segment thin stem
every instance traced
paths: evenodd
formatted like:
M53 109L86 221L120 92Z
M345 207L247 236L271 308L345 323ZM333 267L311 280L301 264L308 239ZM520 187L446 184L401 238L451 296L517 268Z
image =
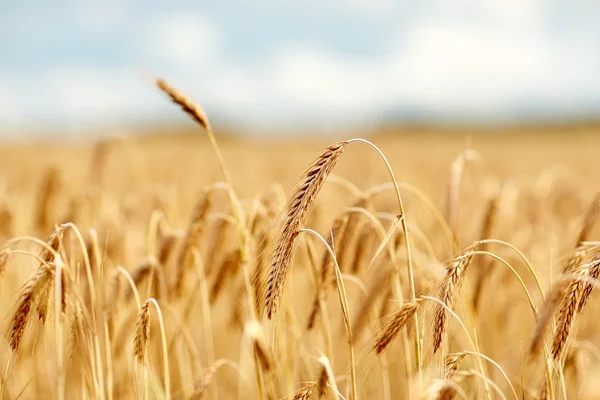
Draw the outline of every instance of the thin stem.
M361 138L357 138L348 140L348 143L359 142L367 145L377 152L384 162L394 186L398 203L399 211L402 218L400 221L404 234L407 262L410 296L410 297L413 302L416 298L416 294L414 274L408 228L406 218L405 212L399 187L391 166L383 153L379 148L369 141ZM415 313L414 318L414 328L415 334L414 336L416 352L416 360L419 377L420 388L422 388L421 350L419 331L418 313ZM397 285L400 285L400 277L398 272L396 272L395 277L397 281ZM397 299L399 302L403 299Z
M355 356L354 352L351 327L349 311L346 293L342 275L334 252L325 239L317 232L311 229L304 228L299 230L300 233L306 232L315 236L324 244L334 263L338 293L339 298L342 309L343 318L346 332L347 339L349 346L350 366L351 382L352 388L351 395L351 399L356 399L357 393L356 371L355 362Z
M170 379L170 375L168 355L167 346L167 341L165 327L162 313L159 305L157 301L153 298L147 299L153 304L156 310L158 316L161 335L163 358L165 389L165 400L171 400Z

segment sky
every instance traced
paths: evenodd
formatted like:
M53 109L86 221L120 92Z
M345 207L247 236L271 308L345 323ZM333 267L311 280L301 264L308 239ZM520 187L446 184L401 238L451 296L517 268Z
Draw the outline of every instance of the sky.
M190 95L204 107L210 118L242 126L267 127L298 126L333 126L347 124L379 124L388 121L450 121L469 122L592 118L600 114L600 2L589 0L454 0L450 1L330 0L279 1L271 0L233 0L229 1L81 0L0 0L0 127L60 127L66 131L105 125L126 126L141 122L178 121L185 118L149 85L149 76L160 76Z

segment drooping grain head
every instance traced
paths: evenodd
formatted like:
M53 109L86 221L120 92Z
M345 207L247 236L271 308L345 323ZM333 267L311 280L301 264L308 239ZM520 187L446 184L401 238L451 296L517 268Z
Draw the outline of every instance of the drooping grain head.
M9 332L9 344L12 350L16 352L20 344L33 307L37 306L38 316L45 321L47 310L41 309L36 304L39 295L48 305L48 298L47 288L51 287L53 274L49 268L38 268L38 273L26 286L20 298L15 312L12 317Z
M58 169L54 168L49 168L46 172L40 184L40 189L37 199L38 201L36 211L36 226L40 232L46 231L52 228L53 223L58 222L53 220L54 206L56 202L56 196L59 190L60 182Z
M0 251L0 277L2 276L5 270L11 255L11 252L9 248L5 247L3 247Z
M164 267L168 262L176 243L180 236L176 233L168 233L161 236L158 242L157 251L156 257L159 264Z
M442 343L444 335L447 329L447 309L453 309L454 299L459 291L467 269L473 257L471 254L465 256L461 256L447 266L446 275L441 284L440 289L440 295L439 299L443 305L437 303L434 314L434 354L438 351Z
M489 199L485 212L481 227L480 238L481 240L490 239L492 238L492 234L497 216L497 211L499 200L499 195L496 195ZM491 263L490 259L486 257L481 257L476 272L475 284L473 292L473 305L476 311L478 308L480 299L486 276L489 276L489 267ZM486 251L488 246L485 244L481 244L480 250Z
M221 366L225 364L225 360L218 360L208 368L204 370L200 378L196 383L194 393L190 396L189 400L200 400L204 398L208 388L213 380L214 377L217 371Z
M334 167L345 149L347 142L339 142L329 147L308 170L304 177L303 183L294 195L288 205L281 233L274 250L269 273L267 279L265 299L265 311L267 316L270 320L276 312L280 296L283 289L289 264L293 256L294 245L296 237L304 224L317 196L327 177Z
M208 119L202 108L181 92L172 87L160 78L155 81L156 86L168 95L173 102L181 107L183 111L187 113L191 118L207 131L211 131L211 127Z
M139 364L145 364L147 361L147 351L150 333L150 312L149 308L150 304L150 300L146 300L141 307L136 320L134 343L134 356Z
M241 268L241 255L240 250L236 248L230 251L221 264L210 291L209 302L214 303L221 292L221 291L226 284L228 279L233 279L236 273Z
M542 346L545 335L551 323L556 310L565 292L565 290L568 284L565 280L559 280L554 284L549 293L545 296L545 300L538 314L538 319L532 341L529 350L530 356L536 356L539 352Z
M206 218L211 205L211 191L204 191L196 203L193 209L188 225L187 229L179 250L176 261L176 273L174 285L174 292L180 296L183 289L185 272L187 268L192 250L197 244L205 228ZM166 256L163 253L163 258Z
M600 275L600 252L597 252L588 265L585 270L582 283L583 287L577 309L577 313L582 313L585 306L595 286L596 281Z
M466 353L462 352L460 353L450 354L446 357L445 368L445 379L451 379L457 372L459 367L462 360L466 355Z
M575 276L568 285L562 297L555 320L555 326L551 350L554 359L558 361L567 343L577 308L582 294L583 286L582 279L586 271L579 269L574 271Z
M356 317L352 319L352 337L354 341L358 340L369 319L369 315L376 300L380 296L385 294L386 288L391 286L389 284L393 275L393 271L390 269L386 269L375 276L370 283L368 289L367 294L356 314Z
M416 312L421 301L423 301L420 298L415 301L408 301L403 304L382 327L381 332L377 338L373 348L377 354L381 354L387 347L392 340L397 336L401 329L405 327L412 319Z
M320 370L319 375L315 385L316 390L318 398L323 398L327 395L328 389L327 385L328 381L328 377L327 370L323 364L320 368Z
M310 400L312 396L315 386L313 384L305 386L299 390L293 398L293 400Z

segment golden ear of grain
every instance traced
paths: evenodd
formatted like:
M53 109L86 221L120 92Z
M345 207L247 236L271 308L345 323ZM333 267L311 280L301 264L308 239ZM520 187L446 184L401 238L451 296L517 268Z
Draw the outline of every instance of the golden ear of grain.
M356 314L356 318L352 318L353 323L352 330L352 337L353 341L357 341L359 338L362 331L367 324L369 313L373 306L377 297L385 293L385 288L391 280L393 272L391 269L386 269L375 276L375 278L370 282L367 294L359 309Z
M280 296L284 285L289 264L293 255L295 239L300 230L303 226L317 196L327 177L334 167L345 149L347 142L340 142L329 146L326 150L309 169L306 174L302 185L294 195L288 205L286 215L279 239L276 244L266 285L265 306L265 311L269 320L275 314Z
M365 224L358 238L353 259L351 271L352 274L357 275L360 271L362 266L366 264L374 252L375 242L377 237L371 226L367 224Z
M5 270L11 255L11 252L9 248L5 247L0 250L0 277L2 276Z
M459 290L467 269L473 257L472 255L461 256L449 265L444 279L440 288L441 292L440 301L447 307L437 304L434 315L434 353L436 353L441 346L444 334L447 328L447 322L446 307L452 309L455 297Z
M326 397L328 389L327 384L328 380L328 376L326 367L323 364L320 369L320 372L317 380L315 386L318 398Z
M47 265L40 265L37 277L45 278L43 282L39 282L38 290L36 294L36 310L43 325L46 321L49 308L50 293L52 289L52 273ZM64 227L60 226L53 233L48 236L47 244L54 252L58 252L60 248L61 239ZM39 257L52 267L55 267L55 258L54 253L45 247L44 247ZM67 288L66 271L62 269L61 274L62 291L61 296L63 309L65 308L66 300L66 292ZM48 271L39 271L43 269Z
M416 312L421 301L421 299L417 299L416 301L409 301L404 303L400 309L396 311L386 324L382 327L381 332L374 345L374 349L377 354L379 354L384 351L391 341L395 338L402 328L406 326L412 319Z
M206 130L210 132L211 127L208 119L202 108L181 92L167 84L163 79L158 78L155 82L157 87L168 95L173 102L181 107L183 111L187 113L190 117Z
M577 312L581 314L588 300L594 287L594 281L597 280L600 275L600 252L597 252L586 269L582 282L583 288L581 291L581 296L578 305Z
M488 202L484 216L480 236L480 240L490 239L495 223L499 198L497 194L491 198ZM490 259L486 257L481 257L479 263L478 268L476 268L476 278L473 293L473 306L476 311L478 309L480 297L485 280L485 278L489 273ZM487 243L480 246L480 250L485 251L487 250Z
M146 300L142 305L136 319L134 343L134 355L139 364L144 364L147 360L147 350L150 333L150 309L149 311L150 300Z
M457 372L459 367L462 360L466 355L466 353L462 352L460 353L450 354L446 357L445 368L445 379L451 379Z
M239 249L233 249L226 257L221 265L211 288L210 293L209 299L211 304L215 302L225 284L227 279L234 276L236 272L240 269L241 263L241 254Z
M293 400L309 400L311 397L315 386L313 384L305 386L299 390L293 398Z
M576 278L570 281L562 297L557 313L551 351L554 359L558 361L566 344L573 324L573 320L575 315L583 287L583 283L581 279L584 271L578 270Z
M585 250L581 249L582 248L577 248L574 253L570 256L563 270L563 274L567 274L575 270L581 264L585 257Z
M52 217L56 194L58 193L60 182L58 169L53 167L47 170L40 185L40 192L37 198L38 201L36 211L36 227L42 232L51 229L53 224Z
M179 237L176 233L168 233L161 236L158 243L157 249L157 253L156 257L159 264L164 267L168 262L174 248L176 242Z
M174 287L174 292L178 295L180 295L183 289L184 279L185 272L189 261L189 257L194 246L196 246L198 241L204 230L206 217L211 204L211 191L204 191L201 195L195 205L191 215L190 220L177 257L176 272Z
M147 279L151 279L150 284L153 292L152 296L158 299L163 298L166 294L167 290L163 272L155 260L147 260L140 263L133 271L131 277L137 288L144 283ZM128 300L133 296L133 291L128 291Z
M438 400L450 400L454 399L457 393L457 391L452 382L447 380L444 383L440 388L438 394L436 398Z
M207 389L212 381L214 376L219 368L227 362L224 360L218 360L203 372L201 377L196 384L194 393L190 396L189 400L199 400L203 399Z
M544 304L538 314L538 319L532 342L529 349L530 356L536 356L539 352L544 338L552 320L552 318L558 305L562 298L567 285L566 281L560 279L552 288L549 293L545 298Z
M52 274L51 270L45 267L40 267L36 275L26 286L21 296L16 310L11 320L9 335L9 344L12 350L16 352L18 349L31 313L32 307L36 304L36 300L40 295L45 296L45 300L47 305L47 297L46 288L51 287L52 281ZM40 309L38 304L37 312L40 319L45 320L46 311Z

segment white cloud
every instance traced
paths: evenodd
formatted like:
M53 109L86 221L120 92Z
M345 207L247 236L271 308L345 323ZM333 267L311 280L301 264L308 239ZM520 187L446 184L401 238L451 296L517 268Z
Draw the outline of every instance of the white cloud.
M152 15L130 30L136 34L128 45L133 55L129 62L135 68L149 68L194 97L212 114L231 116L240 121L266 124L281 122L312 121L316 123L349 120L373 121L383 112L408 110L432 117L509 116L532 104L546 110L561 108L580 109L587 102L600 102L600 46L597 38L583 31L573 36L558 36L544 24L549 5L539 0L462 0L458 1L433 1L407 18L389 38L386 50L369 57L360 57L324 44L288 37L253 58L236 58L224 48L227 31L207 14L172 12ZM0 74L0 121L22 118L39 108L68 120L84 120L86 116L110 118L115 115L145 115L159 106L176 116L176 111L146 89L133 68L66 62L31 76L15 72ZM385 0L381 0L370 16L387 15L398 8ZM115 6L104 11L114 19L124 18L128 11ZM357 10L371 3L354 0L350 6Z
M158 58L167 59L174 63L187 64L205 62L211 58L216 57L220 44L221 36L215 24L208 18L196 13L183 12L162 13L148 20L140 30L139 43L147 53Z

